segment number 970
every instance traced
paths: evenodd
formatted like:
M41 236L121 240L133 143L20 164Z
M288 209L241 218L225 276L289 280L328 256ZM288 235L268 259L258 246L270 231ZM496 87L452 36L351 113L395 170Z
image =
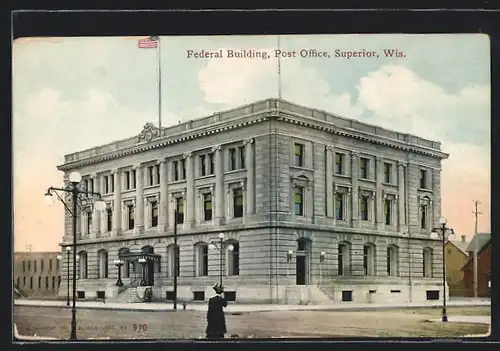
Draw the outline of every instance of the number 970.
M140 332L141 331L146 331L147 329L147 324L133 324L133 330L136 331Z

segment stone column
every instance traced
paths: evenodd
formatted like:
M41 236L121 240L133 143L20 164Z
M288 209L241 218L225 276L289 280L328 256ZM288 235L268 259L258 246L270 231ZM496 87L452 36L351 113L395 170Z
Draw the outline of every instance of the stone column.
M400 232L405 232L406 221L405 204L405 168L403 163L399 162L398 165L398 217L399 219L398 223Z
M100 233L102 234L107 232L107 206L106 209L100 215ZM106 188L105 181L106 183L106 178L103 176L102 175L100 184L101 194L103 194Z
M253 138L245 140L244 144L246 147L246 153L245 158L246 164L245 166L247 170L247 185L246 200L247 198L246 214L251 215L254 213L255 195L255 186L254 159Z
M121 194L122 176L122 172L118 169L113 170L114 191L113 212L112 227L113 225L112 232L112 236L116 236L120 234L123 228L122 225L122 213Z
M92 237L96 237L99 236L100 232L100 212L93 205L92 222ZM96 175L98 174L94 174L92 175L93 183L93 187L92 191L95 192L100 192L100 178Z
M327 205L326 214L329 219L335 217L334 208L334 195L335 197L333 186L334 157L335 153L334 152L334 145L326 147L326 200Z
M383 190L382 185L384 174L384 168L383 170L384 163L382 157L376 156L376 191L375 195L376 207L376 225L378 230L383 230L384 226L384 222L383 218L384 214L383 209Z
M79 212L80 221L81 231L81 237L84 238L86 234L87 235L88 235L87 230L87 214L86 210L83 210Z
M186 164L186 188L185 207L184 209L186 218L185 216L184 228L188 229L193 227L194 221L194 208L195 201L194 190L194 169L193 158L191 152L183 154Z
M168 162L164 159L158 161L160 169L160 180L159 178L160 186L160 194L158 208L158 216L159 214L158 223L158 232L162 233L166 231L168 227L168 219L167 215L168 203Z
M358 192L359 187L358 183L359 157L358 159L359 154L356 152L352 152L351 157L351 166L352 188L351 194L352 204L351 208L352 210L351 214L352 220L352 227L358 228L359 226L359 190Z
M134 167L136 175L136 196L135 219L135 226L134 230L136 234L144 233L144 194L143 190L144 182L144 173L145 169L140 164L136 164Z
M212 149L215 155L215 202L215 225L221 225L225 215L224 212L224 170L222 156L221 146L219 145Z

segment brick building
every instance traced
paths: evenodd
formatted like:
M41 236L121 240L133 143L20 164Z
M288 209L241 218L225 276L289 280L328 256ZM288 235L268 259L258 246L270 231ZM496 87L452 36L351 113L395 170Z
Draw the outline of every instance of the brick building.
M60 263L57 257L60 254L57 252L14 252L14 286L24 293L28 296L58 296L60 282L61 278L60 273Z
M68 179L70 172L77 171L83 176L82 184L89 189L102 193L108 209L101 213L86 207L78 220L78 289L80 298L92 298L98 295L126 302L144 274L157 299L164 299L173 290L173 253L178 252L178 296L186 300L205 300L212 292L211 286L219 280L221 256L224 284L231 298L241 302L295 303L309 301L346 301L365 302L418 301L436 298L442 293L441 278L442 251L440 241L430 237L430 229L437 226L441 211L440 182L441 160L449 156L441 151L440 143L370 125L275 99L269 99L159 130L149 123L138 136L65 156L65 163L58 167ZM116 288L117 269L112 262L120 257L127 262L122 268L124 288ZM60 246L72 245L71 219L66 212L66 233ZM178 210L178 247L174 247L173 235L174 209ZM213 241L219 242L218 233L224 233L223 254L207 245ZM144 270L136 263L139 256L149 259Z
M459 241L452 240L448 240L445 245L446 280L449 287L449 292L450 296L466 296L464 281L464 273L462 269L468 259L467 249L468 243L464 234Z
M477 289L478 297L491 297L491 234L487 233L477 233L478 261L477 262L478 284ZM473 237L467 249L469 256L468 260L463 267L464 281L466 296L470 297L474 297L474 257L475 241Z

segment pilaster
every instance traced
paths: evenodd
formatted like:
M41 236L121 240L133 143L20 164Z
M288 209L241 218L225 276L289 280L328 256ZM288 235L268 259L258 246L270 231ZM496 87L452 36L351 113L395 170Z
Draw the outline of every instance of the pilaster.
M158 214L159 214L158 223L158 230L160 233L166 231L168 227L168 173L169 163L165 159L157 161L160 168L160 180L159 178L160 186L160 192Z
M194 192L194 161L191 152L183 154L186 164L186 187L185 210L185 215L184 228L188 229L193 227L195 221L194 210L195 199Z
M92 237L98 237L101 231L100 228L100 212L93 205L92 222ZM93 182L93 187L92 191L95 192L100 192L100 179L97 174L93 174L92 176Z
M121 196L122 172L118 169L113 170L114 186L114 195L113 216L112 225L113 227L112 236L118 236L121 232L123 228L122 225L122 213Z
M398 228L399 232L406 232L406 228L405 193L405 168L403 163L399 162L398 165L398 200L397 198L398 204Z
M144 183L144 173L146 169L139 164L135 164L134 168L136 175L136 195L135 218L134 227L135 225L134 231L136 234L140 234L144 232L144 193L143 189Z
M327 203L326 215L330 218L335 217L334 208L334 195L335 197L333 186L333 177L334 161L334 157L335 153L333 145L326 147L326 205Z
M351 195L352 203L352 214L351 212L352 218L352 227L357 228L359 227L359 183L358 179L359 177L358 173L359 167L359 154L356 152L352 152L351 157L351 165L352 187Z
M245 165L247 172L247 185L246 200L247 198L246 214L251 215L254 213L255 206L255 189L254 156L254 152L253 145L254 139L250 138L244 141L246 155L245 157L246 165Z
M215 225L221 225L224 219L224 173L222 155L221 146L219 145L212 149L212 152L214 152L215 158L215 220Z
M377 230L384 230L383 209L383 193L382 184L384 175L384 171L383 167L384 165L383 158L377 155L376 160L376 191L375 195L376 215L376 221Z

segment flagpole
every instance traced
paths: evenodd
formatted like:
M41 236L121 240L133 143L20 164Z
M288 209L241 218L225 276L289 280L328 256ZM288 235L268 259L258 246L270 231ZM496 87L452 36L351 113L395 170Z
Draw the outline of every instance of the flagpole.
M158 62L157 64L158 68L158 116L159 120L158 125L160 131L160 135L162 134L161 127L162 106L161 101L162 94L161 93L161 48L160 37L158 36L157 56Z
M278 95L278 99L281 99L281 70L280 59L281 55L279 55L278 58ZM278 34L277 41L278 50L280 53L280 37Z

